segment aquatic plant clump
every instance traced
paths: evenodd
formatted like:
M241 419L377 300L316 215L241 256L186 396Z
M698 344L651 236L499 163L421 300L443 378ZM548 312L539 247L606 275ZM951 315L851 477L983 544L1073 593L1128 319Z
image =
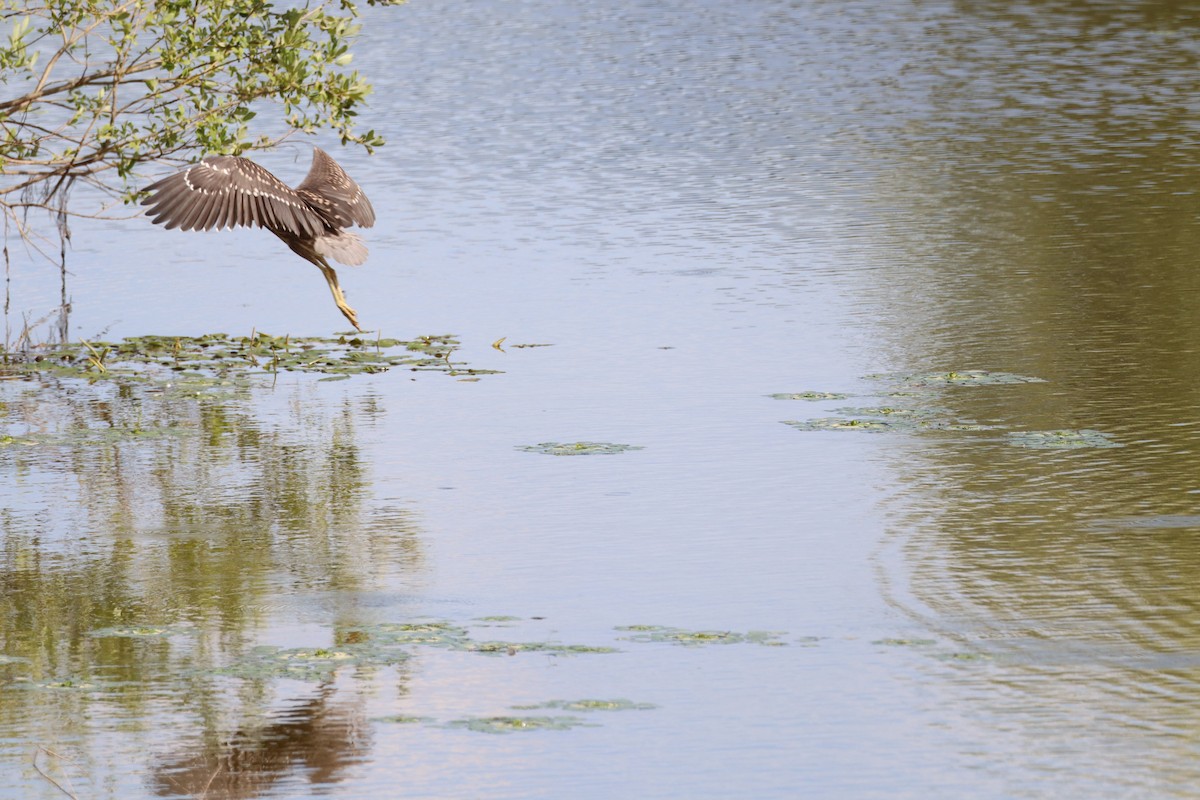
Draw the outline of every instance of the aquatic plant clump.
M1098 431L1085 429L1083 430L1066 430L1011 432L1007 434L1007 441L1014 446L1032 449L1064 449L1117 448L1125 446L1113 440L1109 435Z
M613 454L644 449L644 447L635 445L579 441L570 443L548 442L539 443L535 445L517 446L516 449L527 452L533 452L557 456L571 456L605 454Z
M586 699L573 701L555 700L537 704L511 706L515 710L557 709L569 711L612 711L635 710L651 710L658 707L651 703L638 703L625 699L602 700Z
M804 431L837 431L846 430L869 431L879 431L913 429L918 427L909 422L877 419L828 417L809 420L782 420L782 424Z
M781 400L796 400L811 401L834 400L844 400L851 396L847 394L828 392L808 391L793 393L775 393L767 395L769 398Z
M1004 429L1007 425L983 424L967 419L956 419L943 408L924 405L935 393L938 386L980 386L1047 383L1041 378L1011 373L981 370L902 374L876 374L865 377L900 385L900 389L879 394L880 399L895 398L901 404L843 408L835 409L836 416L802 420L781 420L783 424L802 431L889 431L912 432L932 431L968 433ZM1101 431L1085 430L1007 431L1004 441L1015 446L1033 449L1064 449L1111 448L1123 446ZM989 437L980 437L977 441L996 441Z
M469 642L460 649L487 655L515 655L522 652L537 652L556 655L591 654L614 653L619 651L611 647L583 645L566 645L544 642L517 642L490 641L486 642Z
M635 634L622 639L634 642L658 642L675 644L683 646L704 646L716 644L756 644L766 646L785 646L784 642L780 641L781 632L765 631L751 631L744 633L729 631L694 631L664 626L648 625L632 625L615 628L616 630Z
M1036 383L1045 383L1045 379L1012 373L983 370L963 370L957 371L883 375L879 374L866 377L880 379L915 386L933 386L937 385L958 386L975 386Z
M253 649L247 656L230 665L212 671L217 674L249 679L274 679L283 678L307 681L317 681L327 679L340 667L349 664L362 664L383 665L397 663L407 658L407 654L397 652L385 653L377 650L309 648L282 649L276 647L264 646Z
M0 353L0 376L31 377L40 374L92 380L137 381L200 387L243 384L248 376L286 372L325 374L324 380L342 380L354 375L379 373L400 367L415 371L435 371L453 375L481 375L495 370L477 370L452 362L451 357L460 343L451 335L429 336L408 340L347 336L332 338L277 336L261 333L238 337L217 333L197 337L181 336L134 336L115 343L93 342L37 347L26 353Z
M543 730L566 730L577 727L596 727L595 723L588 722L581 718L569 716L540 716L530 717L497 716L493 717L468 718L449 722L443 727L452 728L461 728L477 732L496 734L505 734L517 732Z
M87 635L94 638L158 639L181 635L196 635L196 629L189 626L129 626L116 626L89 631Z

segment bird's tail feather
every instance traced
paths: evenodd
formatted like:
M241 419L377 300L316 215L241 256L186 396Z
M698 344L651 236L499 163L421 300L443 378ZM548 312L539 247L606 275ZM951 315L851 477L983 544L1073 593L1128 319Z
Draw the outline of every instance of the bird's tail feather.
M317 237L313 245L317 253L326 258L330 258L342 264L353 266L358 266L365 262L368 256L368 251L360 237L354 233L341 231L334 233L327 233Z

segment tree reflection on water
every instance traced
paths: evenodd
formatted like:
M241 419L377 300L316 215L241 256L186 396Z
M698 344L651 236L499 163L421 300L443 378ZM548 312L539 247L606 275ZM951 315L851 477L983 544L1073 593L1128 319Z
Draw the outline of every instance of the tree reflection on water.
M352 606L357 592L408 585L422 570L422 548L409 511L375 501L358 444L360 430L379 424L385 415L377 395L359 390L334 401L309 380L273 390L239 389L230 394L187 395L130 384L43 379L0 383L0 479L6 487L0 501L0 682L29 691L0 691L0 724L26 742L68 743L87 752L91 719L140 719L167 732L166 752L152 768L156 792L231 797L252 797L298 768L316 782L331 781L370 746L359 703L341 697L332 671L315 692L281 702L271 675L230 677L217 672L274 632L281 614L294 624L296 595L335 592ZM316 621L337 628L339 619Z

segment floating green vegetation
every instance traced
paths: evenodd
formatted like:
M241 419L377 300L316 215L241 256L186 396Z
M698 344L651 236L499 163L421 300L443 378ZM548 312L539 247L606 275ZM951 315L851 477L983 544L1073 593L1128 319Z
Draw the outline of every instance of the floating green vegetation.
M978 386L1045 383L1042 378L1011 373L982 370L963 370L959 371L869 375L865 377L899 385L877 395L883 402L877 406L839 408L834 412L839 415L805 420L782 420L783 424L805 431L902 431L978 432L1000 429L1008 426L979 423L969 419L955 419L944 408L926 407L935 388L942 386ZM1103 433L1089 430L1061 431L1013 432L1008 434L1009 443L1017 446L1041 449L1067 449L1115 447L1122 446ZM818 392L795 395L799 398L823 399ZM897 400L896 405L886 403L888 399ZM770 395L783 398L789 395Z
M937 644L936 640L928 639L886 638L873 641L872 644L893 647L919 647Z
M635 710L648 710L657 709L656 705L649 703L638 703L625 699L602 700L590 699L583 699L574 701L554 700L536 704L511 706L515 710L556 709L570 711L612 711Z
M614 648L601 646L577 645L566 645L544 642L516 642L491 641L487 642L469 642L461 649L488 655L515 655L522 652L539 652L554 655L598 654L619 652Z
M419 716L394 715L378 717L371 718L376 722L398 724L430 724L436 721L435 718Z
M129 626L116 626L89 631L88 636L98 638L163 638L178 635L190 635L195 633L195 629L189 627L175 626Z
M41 443L38 437L30 436L19 436L5 435L0 437L0 447L11 446L35 446Z
M494 615L477 618L473 621L489 623L504 623L521 621L520 617L505 615Z
M794 393L776 393L767 395L769 398L781 400L801 400L808 401L839 400L848 399L850 395L841 393L810 391L805 391Z
M744 634L730 631L693 631L663 626L647 625L633 625L615 628L619 631L631 632L636 635L621 638L628 641L639 642L662 642L688 646L703 646L715 644L757 644L765 646L783 646L787 644L779 640L783 632L751 631Z
M828 417L809 420L783 420L782 423L802 431L838 431L845 430L868 431L911 430L918 427L910 422L899 420Z
M939 654L935 656L938 660L960 662L975 662L988 661L992 660L992 656L982 653L966 652L958 651Z
M553 656L618 652L614 648L541 642L473 641L465 627L442 621L423 621L411 623L385 623L369 626L359 626L339 631L334 645L329 648L307 648L285 649L267 646L254 648L234 663L216 670L217 674L256 679L285 678L304 680L322 680L345 665L368 666L384 666L399 663L411 657L415 647L430 647L493 656L523 653L543 653Z
M26 678L18 678L11 683L6 684L4 688L24 689L34 691L43 690L41 691L86 692L99 690L105 687L84 679L65 678L61 679L33 680Z
M1116 448L1125 446L1113 440L1109 435L1097 431L1096 430L1064 430L1013 432L1007 434L1008 443L1020 447L1034 449L1076 449L1099 448Z
M323 380L340 380L352 375L380 373L397 367L417 371L437 371L457 376L487 374L497 371L471 369L450 359L460 343L450 335L425 336L412 340L343 336L335 338L275 336L261 332L239 338L219 333L196 337L180 336L133 336L118 342L89 342L39 347L27 354L0 353L9 376L45 374L63 377L151 382L201 390L217 386L241 385L248 376L288 371L324 374Z
M492 717L468 718L447 723L445 727L460 728L483 733L504 734L522 731L547 730L566 730L577 727L595 727L595 724L577 717L567 716L545 716L523 717L497 716Z
M642 446L623 444L579 441L571 443L545 442L534 445L517 446L516 449L523 451L540 453L557 456L571 456L605 454L611 454L644 449Z
M248 654L233 664L213 671L217 674L253 679L285 678L308 681L324 680L339 668L348 664L369 664L378 665L398 663L409 656L398 651L386 652L380 650L305 648L284 649L268 646L253 648Z
M128 441L187 436L195 432L194 428L179 426L158 426L140 427L110 426L112 427L79 428L63 433L43 433L21 436L0 436L0 448L11 446L78 445L95 445Z
M877 407L866 407L844 408L835 409L835 413L841 414L850 417L875 417L909 419L926 419L935 416L937 412L929 409L918 409L889 406L879 406Z
M964 370L960 371L917 373L913 374L871 375L866 377L893 381L916 386L950 385L957 386L973 386L1011 384L1044 383L1045 379L1011 373L982 370Z
M466 628L448 622L438 621L425 621L410 623L382 623L370 626L353 627L341 633L338 640L339 646L345 645L388 649L413 646L425 646L452 649L465 649L471 639Z

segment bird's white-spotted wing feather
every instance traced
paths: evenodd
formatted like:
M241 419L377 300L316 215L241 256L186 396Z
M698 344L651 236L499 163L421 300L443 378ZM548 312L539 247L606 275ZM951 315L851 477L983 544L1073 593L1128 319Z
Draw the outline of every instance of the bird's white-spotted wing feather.
M146 187L151 194L142 202L153 222L169 229L194 230L222 229L238 226L257 226L302 237L316 237L326 230L325 220L299 194L262 167L246 159L232 156L213 156Z
M375 213L369 201L359 186L332 157L319 148L314 147L313 160L309 173L296 190L310 206L324 217L331 227L342 228L358 225L364 228L374 226Z

